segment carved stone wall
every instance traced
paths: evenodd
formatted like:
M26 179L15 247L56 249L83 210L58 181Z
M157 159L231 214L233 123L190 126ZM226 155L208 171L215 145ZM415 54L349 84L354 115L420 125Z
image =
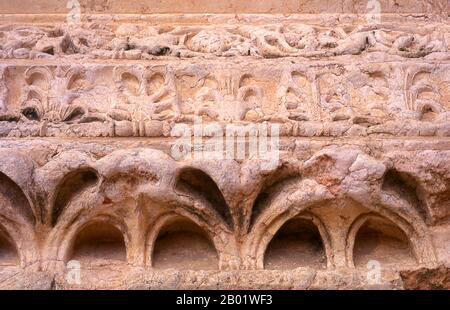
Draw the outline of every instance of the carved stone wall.
M367 11L376 1L126 1L113 0L0 2L0 288L76 289L81 288L210 289L279 289L450 288L450 44L449 3L445 0L423 1L380 1L381 15L374 21ZM241 158L225 155L216 159L208 148L226 140L239 150L256 127L259 139L277 140L277 163L271 164L244 151ZM173 149L181 139L198 150L192 156L176 157ZM245 128L247 137L227 130L232 126ZM80 281L70 281L71 272L80 267Z

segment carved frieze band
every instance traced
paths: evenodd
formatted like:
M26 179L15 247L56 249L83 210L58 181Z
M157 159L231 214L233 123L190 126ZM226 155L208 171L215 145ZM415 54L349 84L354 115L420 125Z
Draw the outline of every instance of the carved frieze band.
M79 59L154 59L162 57L184 58L195 57L209 58L239 56L268 58L285 57L331 58L335 56L356 55L365 55L373 53L383 53L385 58L396 60L407 58L449 59L450 27L447 22L424 23L419 21L397 23L389 21L377 24L359 24L350 22L346 24L339 21L319 26L317 19L314 24L278 22L271 24L240 24L237 20L230 24L200 25L164 24L157 26L140 23L129 23L113 24L89 22L70 24L37 24L32 26L24 24L3 25L0 29L0 59L54 59L58 58Z
M310 62L286 60L263 60L242 62L236 60L225 63L205 61L193 62L153 62L115 65L95 64L29 66L25 65L3 65L0 69L0 135L5 136L65 136L167 136L175 123L193 123L196 116L200 116L204 122L233 123L247 123L264 122L282 124L281 135L340 135L349 134L362 135L384 133L394 135L450 135L450 94L450 64L429 62L381 62L350 64L331 62Z

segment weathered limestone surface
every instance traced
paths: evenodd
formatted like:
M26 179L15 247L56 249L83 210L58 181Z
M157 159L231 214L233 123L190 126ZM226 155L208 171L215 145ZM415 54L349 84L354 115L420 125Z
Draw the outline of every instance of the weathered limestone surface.
M381 22L368 21L366 1L147 1L81 0L80 20L66 17L75 6L54 0L13 2L0 0L0 289L56 289L99 288L156 289L362 289L373 288L408 289L450 288L450 25L448 21L449 1L381 1ZM230 125L266 126L269 140L279 137L279 158L273 166L256 157L214 159L207 149L208 142L219 143ZM183 132L188 140L200 130L205 137L197 147L206 151L201 155L177 159L173 149ZM73 282L74 265L80 267L80 281ZM219 128L220 136L211 133L210 128ZM240 146L238 138L231 143Z
M340 1L332 0L267 0L263 1L255 0L240 1L236 0L218 0L213 2L206 0L191 0L187 1L169 0L148 0L132 1L110 0L81 0L79 2L84 12L94 13L115 14L181 13L268 13L272 14L281 13L304 13L308 14L331 13L365 13L367 9L367 1L361 0L344 0ZM1 1L0 6L1 12L9 14L67 14L67 2L56 0L35 1L31 0L23 0L18 3L14 3L7 1ZM431 0L427 1L405 0L394 1L389 0L380 2L382 13L415 13L419 14L428 13L445 13L448 8L448 0Z

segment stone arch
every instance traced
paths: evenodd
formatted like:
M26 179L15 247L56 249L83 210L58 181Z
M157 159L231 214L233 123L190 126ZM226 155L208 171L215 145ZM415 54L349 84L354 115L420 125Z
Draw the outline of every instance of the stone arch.
M432 265L436 259L427 228L423 220L415 208L408 202L397 196L383 190L379 195L373 196L367 201L368 194L364 199L362 196L357 199L352 198L351 195L347 197L368 211L359 216L363 218L364 214L371 214L388 221L395 227L403 232L409 240L410 245L413 252L418 263ZM353 260L353 244L357 231L355 224L358 218L351 223L346 234L345 253L345 264L350 267L354 267ZM364 220L362 220L361 225L364 224Z
M393 192L401 198L406 200L415 210L417 210L421 217L424 221L429 219L429 213L426 207L426 203L422 193L422 189L419 182L411 174L404 172L396 170L398 169L391 168L386 171L383 177L382 189L386 192Z
M35 233L36 218L32 206L28 197L19 185L5 174L0 171L0 217L3 227L0 231L3 230L3 244L10 244L16 253L18 261L21 266L25 266L39 258L39 253L36 248Z
M319 230L325 250L327 261L327 267L332 267L334 264L331 242L327 229L320 219L309 213L305 212L308 208L322 202L324 203L333 197L324 186L318 184L314 181L309 179L303 179L295 185L295 189L287 193L283 191L273 197L270 204L256 220L244 243L243 250L245 254L244 261L245 266L251 269L255 267L259 269L264 269L264 254L269 243L281 227L288 221L299 216L309 216Z
M114 225L106 221L92 220L84 225L78 232L73 240L71 249L67 258L74 259L81 261L96 259L98 255L102 259L122 261L126 261L126 250L124 238L121 231Z
M27 224L15 222L0 214L0 239L2 239L0 243L5 244L6 242L9 253L13 255L16 260L15 265L22 267L29 265L37 261L40 257L39 251L37 247L35 232L32 227L28 227Z
M12 151L10 149L0 148L0 156L2 159L0 162L0 191L2 191L4 200L0 206L0 215L3 211L4 216L8 215L4 212L10 213L9 209L16 209L9 218L16 221L19 220L17 216L18 215L29 225L33 225L40 220L42 211L35 206L35 196L32 190L34 186L34 176L35 168L34 161L27 156L21 153ZM17 212L17 206L20 205L19 212ZM8 209L4 209L7 205Z
M412 205L405 201L387 192L382 191L372 204L366 205L360 201L362 205L366 206L369 211L390 221L405 233L411 245L412 250L418 263L421 264L431 265L435 263L436 258L428 231L428 230L422 218ZM349 259L351 253L349 253L350 246L347 246L347 261L349 265L352 265ZM349 229L347 240L351 237L351 229Z
M85 203L80 203L76 199L69 207L66 212L49 232L46 238L44 247L43 256L44 269L51 270L65 268L65 263L69 261L78 235L86 226L93 222L97 222L106 223L114 227L109 229L117 236L116 229L121 233L125 246L126 262L134 263L134 258L132 250L133 242L135 235L133 231L128 225L130 210L134 210L135 201L128 198L119 202L105 201L106 197L96 191L82 197Z
M278 230L267 243L268 237L264 242L264 246L260 247L265 249L263 256L263 264L265 269L294 269L300 267L312 267L321 268L325 267L329 264L327 259L330 255L331 249L330 237L324 224L318 217L310 213L304 213L290 218L286 217L277 224ZM277 251L283 253L280 249L281 245L290 252L291 257L275 257ZM291 239L295 233L295 240ZM302 253L295 253L301 249ZM279 243L279 246L275 245L275 242ZM262 255L258 255L259 259ZM258 259L258 265L260 264Z
M365 252L375 245L379 248L372 252L372 259L379 261L384 264L391 264L395 263L404 265L412 263L417 257L417 253L408 253L414 255L408 257L407 251L416 252L408 236L408 230L405 230L403 226L408 224L399 225L388 219L375 213L371 212L360 215L356 218L350 227L347 237L346 251L347 261L350 267L357 267L362 264L355 261L357 260L362 261L367 260ZM395 243L397 250L391 245ZM400 258L402 262L396 260ZM355 255L356 251L360 252Z
M99 176L96 170L89 167L85 167L70 172L64 176L57 186L53 200L51 214L51 222L52 226L55 226L60 216L63 212L66 207L72 199L81 193L89 188L97 186L99 183Z
M426 225L420 215L410 203L383 191L373 203L366 206L370 211L375 212L389 220L400 228L406 235L409 239L412 249L419 264L431 265L435 263L436 257Z
M20 254L15 243L13 239L6 229L0 225L0 268L3 266L18 265L20 262Z
M314 180L304 179L297 185L297 190L288 194L280 194L272 200L271 204L254 225L244 245L246 264L255 264L257 268L263 268L263 258L266 247L272 238L284 223L290 219L300 214L309 208L338 199L350 199L356 203L367 208L368 210L386 218L402 229L410 239L414 252L419 263L432 264L436 261L434 252L426 226L414 208L400 199L396 199L395 197L384 192L380 195L375 197L372 196L369 204L366 199L372 195L363 196L366 201L360 201L344 193L338 198L332 196L326 189L322 188L317 184L313 184ZM331 242L322 233L322 239L326 249L330 249L327 254L328 267L333 266L335 250L331 247ZM348 261L348 255L346 255L347 265L350 265Z
M257 195L254 200L251 209L251 213L249 226L250 230L256 222L258 217L263 213L268 206L275 195L279 190L284 189L288 186L300 180L301 176L297 173L288 170L284 171L280 169L266 179L264 181L259 188Z
M137 205L138 196L129 194L122 197L121 201L114 201L108 198L103 191L94 188L94 190L87 192L87 196L82 196L78 199L74 200L72 204L68 205L67 212L58 220L47 238L45 248L45 268L51 270L58 268L64 268L64 264L72 259L79 260L80 256L89 262L90 257L93 264L99 261L94 257L87 255L91 247L91 253L97 251L101 254L96 257L115 263L141 264L140 260L143 254L138 244L140 225L136 220L138 216ZM77 247L82 250L77 256ZM99 246L95 241L100 239ZM136 224L134 228L129 223ZM98 247L95 251L94 247Z
M186 167L181 169L177 175L175 189L186 194L195 196L208 203L210 206L231 229L234 225L230 209L222 193L217 184L207 173L200 169L191 167Z
M12 179L2 172L0 172L0 202L2 207L0 207L0 214L4 214L4 215L13 219L17 218L16 211L28 224L35 225L35 216L29 200L19 185L15 182ZM7 206L6 208L3 206Z
M65 262L69 261L76 253L72 253L77 246L78 237L83 233L81 243L85 242L85 249L91 247L93 242L95 242L97 236L105 237L104 241L99 243L108 243L107 239L109 232L113 233L111 252L115 248L121 251L121 244L125 252L125 254L120 261L128 262L128 256L129 252L128 250L130 237L128 236L126 225L120 219L113 215L103 214L91 217L82 222L74 223L67 231L59 246L59 250L57 255L59 259ZM121 255L121 253L109 253L113 255ZM95 225L100 226L100 229L96 229Z
M145 251L146 263L156 268L172 268L195 269L199 270L204 269L219 269L220 265L220 252L217 238L209 231L201 227L197 221L176 213L172 212L163 214L155 221L147 232L146 239L147 239Z
M32 191L33 185L34 162L32 160L18 152L12 152L6 149L0 149L0 156L2 159L0 162L0 214L1 224L0 231L4 237L3 240L12 246L17 255L18 264L22 267L34 262L38 259L40 255L36 243L36 233L35 229L41 217L41 209L35 209L35 205L33 200L34 196Z

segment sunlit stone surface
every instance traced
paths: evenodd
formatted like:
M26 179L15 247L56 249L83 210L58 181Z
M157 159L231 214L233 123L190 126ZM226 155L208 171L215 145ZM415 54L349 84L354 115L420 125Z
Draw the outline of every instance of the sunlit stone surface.
M0 1L0 289L281 289L450 288L450 25L448 21L449 1L353 1L255 1L174 1L69 0ZM242 144L229 133L230 124L244 128L265 128L256 135L259 145L265 140L276 141L276 157L268 164L262 153L250 157L250 139ZM204 136L189 155L182 158L173 146L200 134Z

